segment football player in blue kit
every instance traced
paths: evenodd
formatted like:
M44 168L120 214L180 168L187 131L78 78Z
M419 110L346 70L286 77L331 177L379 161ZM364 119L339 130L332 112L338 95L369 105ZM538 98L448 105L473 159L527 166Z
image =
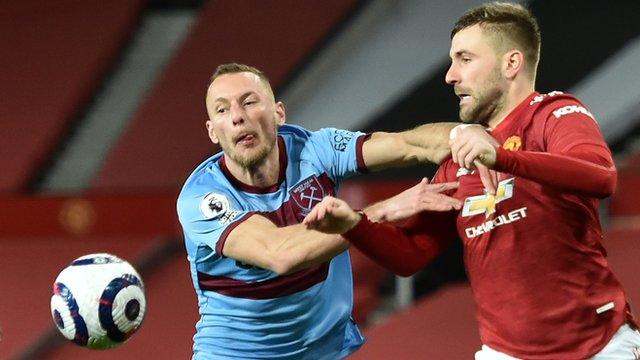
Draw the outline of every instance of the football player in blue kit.
M438 163L448 155L449 130L457 124L451 123L427 124L405 132L367 134L331 128L312 132L298 126L286 125L284 104L276 101L267 78L259 69L240 64L225 64L218 67L207 90L206 106L209 117L206 126L211 141L223 149L199 165L188 178L178 198L177 209L184 232L187 252L201 317L196 326L193 359L340 359L357 350L365 341L351 317L353 298L352 275L347 242L341 236L324 234L299 224L309 212L324 196L335 195L343 178L366 171L431 162ZM427 185L430 194L422 209L443 211L460 208L461 202L440 193L455 187L454 183ZM375 209L364 209L375 220Z

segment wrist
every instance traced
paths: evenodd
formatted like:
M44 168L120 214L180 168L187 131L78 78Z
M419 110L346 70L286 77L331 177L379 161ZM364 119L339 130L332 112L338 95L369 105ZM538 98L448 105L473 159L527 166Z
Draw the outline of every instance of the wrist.
M363 211L359 211L358 214L359 219L349 230L342 234L344 238L351 242L365 235L371 223L367 216Z
M344 233L348 232L358 225L362 220L364 216L366 216L362 210L354 210L354 211L351 215L349 220L349 224L345 232Z

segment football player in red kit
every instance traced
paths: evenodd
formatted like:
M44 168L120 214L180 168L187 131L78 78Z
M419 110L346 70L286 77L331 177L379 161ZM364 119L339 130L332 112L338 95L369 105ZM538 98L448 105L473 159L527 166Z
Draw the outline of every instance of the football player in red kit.
M418 213L401 226L371 222L366 215L354 211L342 200L326 197L305 219L306 225L321 231L341 234L367 255L400 275L414 274L457 238L463 242L465 264L476 303L482 346L475 359L633 359L640 346L640 334L631 316L625 293L607 264L598 212L598 199L612 195L616 184L616 171L611 155L593 115L577 98L561 92L537 93L534 88L540 45L540 34L537 23L528 10L517 4L491 3L470 10L458 20L452 32L450 55L452 62L445 78L460 99L460 117L463 122L484 124L489 131L463 125L452 130L450 142L452 157L441 164L432 182L460 181L452 196L465 202L462 210L448 213ZM475 168L482 165L494 170L497 179L495 188L485 189ZM407 194L380 203L378 211L385 213L409 204Z

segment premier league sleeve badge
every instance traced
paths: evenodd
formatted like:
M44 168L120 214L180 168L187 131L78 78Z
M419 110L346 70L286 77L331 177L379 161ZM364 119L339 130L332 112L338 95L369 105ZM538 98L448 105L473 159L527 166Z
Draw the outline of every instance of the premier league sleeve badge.
M224 196L220 194L213 193L209 193L205 195L200 204L200 209L205 219L216 219L220 217L226 213L229 209L229 203L228 199Z

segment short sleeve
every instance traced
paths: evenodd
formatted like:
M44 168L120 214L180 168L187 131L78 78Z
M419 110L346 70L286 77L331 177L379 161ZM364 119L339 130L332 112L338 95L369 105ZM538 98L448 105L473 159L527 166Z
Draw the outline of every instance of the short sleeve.
M249 217L253 213L242 209L231 197L222 192L210 192L202 195L182 195L178 198L177 207L178 217L183 229L186 240L192 242L195 246L205 245L215 250L218 255L223 256L222 250L227 237L231 231Z
M365 133L331 128L324 128L311 134L310 139L310 144L313 148L324 168L335 181L359 173L366 172L362 154L362 146L368 137Z

